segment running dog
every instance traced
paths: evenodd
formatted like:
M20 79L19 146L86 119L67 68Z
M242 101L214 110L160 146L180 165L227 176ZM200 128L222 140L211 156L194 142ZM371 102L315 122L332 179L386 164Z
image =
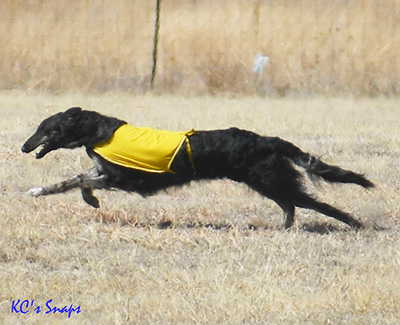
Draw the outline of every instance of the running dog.
M294 221L295 207L311 209L341 221L356 229L363 228L363 224L347 213L318 200L306 193L302 181L303 175L292 164L302 167L311 179L323 179L329 182L354 183L366 188L371 188L375 185L360 174L324 163L319 159L302 151L291 143L276 137L265 137L246 130L231 128L223 130L179 132L173 132L170 141L168 131L149 130L156 133L148 135L146 130L139 130L119 119L105 116L93 111L83 110L78 107L72 107L66 111L55 114L41 122L35 133L30 137L22 147L22 152L29 153L42 145L41 149L36 155L37 159L44 157L47 153L60 148L75 148L84 146L95 167L75 177L57 184L46 187L33 187L27 192L34 197L65 192L76 188L80 188L84 201L98 209L99 201L93 194L93 189L118 189L135 192L146 196L171 186L178 186L194 180L227 178L247 184L250 188L275 201L283 210L286 216L285 228L290 228ZM167 154L161 154L162 166L144 160L159 156L168 141L173 143L173 147ZM131 147L123 142L134 142L146 138L146 143ZM125 150L119 149L119 145L125 146ZM138 161L138 165L134 165L131 161ZM164 134L156 132L167 132L163 141ZM142 155L134 155L146 150ZM155 145L160 140L162 145Z

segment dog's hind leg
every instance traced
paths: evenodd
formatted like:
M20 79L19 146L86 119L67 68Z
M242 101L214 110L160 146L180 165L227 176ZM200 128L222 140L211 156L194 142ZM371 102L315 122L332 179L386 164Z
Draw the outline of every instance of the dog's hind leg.
M295 206L291 204L284 202L286 203L277 202L277 203L283 210L286 216L285 225L285 229L287 229L291 228L294 222L295 208Z
M356 229L364 228L363 224L355 219L349 214L338 209L326 203L320 202L304 193L305 194L296 199L295 205L299 207L304 208L311 209L343 222Z
M63 193L76 188L80 188L82 193L83 198L87 203L96 208L99 208L99 203L96 197L93 196L92 191L94 189L98 189L105 188L106 182L106 175L100 175L96 168L91 168L88 172L84 173L65 181L45 187L35 187L31 188L28 192L29 195L36 197L54 194Z
M287 229L291 228L294 222L295 210L295 205L288 198L284 199L282 195L276 195L277 193L273 193L273 191L268 191L269 184L266 182L260 185L259 182L257 185L254 181L253 184L248 184L252 187L251 188L255 190L262 195L276 202L281 208L285 214L286 219L285 220L285 229Z

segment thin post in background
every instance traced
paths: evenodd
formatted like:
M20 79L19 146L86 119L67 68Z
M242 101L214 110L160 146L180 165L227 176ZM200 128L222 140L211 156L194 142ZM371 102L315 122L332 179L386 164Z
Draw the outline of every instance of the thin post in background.
M156 72L157 60L158 42L159 28L160 12L161 0L156 0L155 24L155 28L153 42L152 66L151 80L150 83L150 89L153 89L153 86Z

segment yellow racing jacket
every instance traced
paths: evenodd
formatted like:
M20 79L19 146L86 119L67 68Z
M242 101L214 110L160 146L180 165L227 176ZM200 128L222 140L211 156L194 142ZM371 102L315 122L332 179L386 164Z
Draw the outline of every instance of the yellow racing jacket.
M146 127L135 127L128 124L124 124L118 128L110 139L97 145L93 148L94 152L106 160L114 164L129 168L140 170L153 173L162 173L167 172L174 173L170 168L179 150L185 141L187 142L187 149L190 160L193 166L190 144L187 138L194 133L194 130L183 132L177 132L162 130L158 130Z

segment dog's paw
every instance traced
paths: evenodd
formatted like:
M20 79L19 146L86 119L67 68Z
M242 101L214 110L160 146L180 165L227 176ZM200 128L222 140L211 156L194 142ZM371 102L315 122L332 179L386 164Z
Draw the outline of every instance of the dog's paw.
M44 194L44 188L42 187L33 187L27 191L28 195L35 197L38 197Z
M81 191L84 201L90 205L95 208L99 208L100 206L98 199L93 195L93 190L90 188L82 188Z

